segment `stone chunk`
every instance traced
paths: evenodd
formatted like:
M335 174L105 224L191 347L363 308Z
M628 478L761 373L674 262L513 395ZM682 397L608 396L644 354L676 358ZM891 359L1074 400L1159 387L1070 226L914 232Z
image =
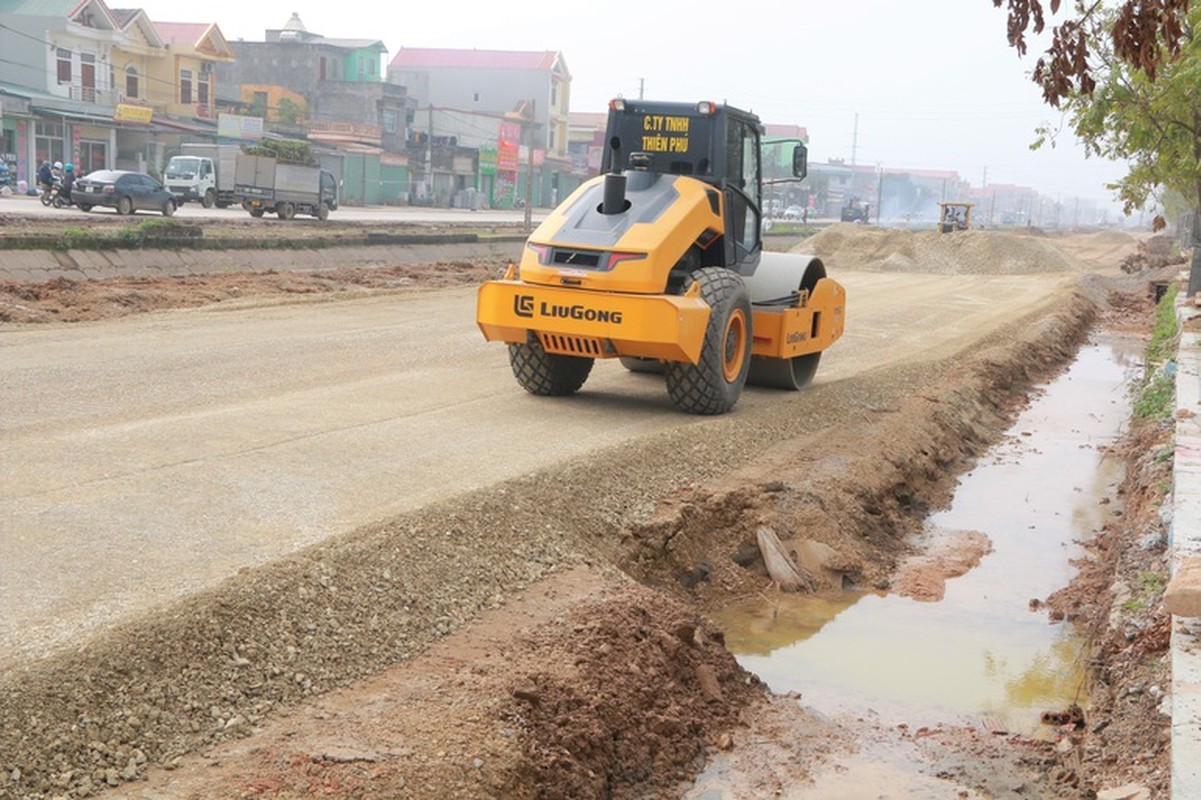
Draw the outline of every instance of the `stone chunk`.
M1139 784L1132 784L1134 783L1100 791L1096 794L1097 800L1150 800L1151 794L1148 788Z
M1201 617L1201 557L1193 556L1185 560L1175 573L1169 582L1164 595L1164 606L1169 613L1182 617Z

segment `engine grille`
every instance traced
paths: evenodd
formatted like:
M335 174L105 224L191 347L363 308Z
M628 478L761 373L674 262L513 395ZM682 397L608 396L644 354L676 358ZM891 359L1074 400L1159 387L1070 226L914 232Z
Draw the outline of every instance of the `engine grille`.
M568 266L584 268L597 268L601 263L601 259L604 253L600 251L596 251L556 248L552 252L552 264L560 266Z
M544 350L549 353L572 356L593 357L603 357L605 348L603 339L593 337L571 336L559 334L540 333L539 338Z

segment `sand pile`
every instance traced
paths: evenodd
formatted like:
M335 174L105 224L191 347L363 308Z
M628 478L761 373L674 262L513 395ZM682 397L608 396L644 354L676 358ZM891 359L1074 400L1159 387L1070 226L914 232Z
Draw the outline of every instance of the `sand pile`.
M1073 257L1094 266L1109 267L1119 264L1126 258L1137 251L1141 238L1128 232L1112 230L1106 230L1053 238L1049 240L1059 248Z
M832 226L798 244L792 251L817 255L831 268L876 271L919 272L941 274L1024 274L1083 270L1084 266L1049 242L1039 238L992 231L971 230L952 234L940 234L935 231L910 231L841 223Z

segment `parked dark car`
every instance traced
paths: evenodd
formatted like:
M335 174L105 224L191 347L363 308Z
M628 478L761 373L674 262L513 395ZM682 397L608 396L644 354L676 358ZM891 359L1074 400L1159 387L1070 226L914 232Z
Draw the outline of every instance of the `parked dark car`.
M127 215L139 210L160 212L163 216L171 216L177 208L177 202L171 192L153 178L143 173L117 170L96 170L77 180L72 191L73 202L83 211L90 211L95 205L115 208L118 214Z

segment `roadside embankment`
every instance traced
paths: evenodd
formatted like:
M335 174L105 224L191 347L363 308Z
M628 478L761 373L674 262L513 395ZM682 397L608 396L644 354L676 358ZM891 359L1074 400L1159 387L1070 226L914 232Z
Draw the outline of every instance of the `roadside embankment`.
M35 284L59 279L102 280L126 277L153 278L230 273L256 273L276 271L319 271L351 267L392 266L453 261L507 261L519 257L523 238L500 235L496 237L424 237L408 240L398 237L380 239L378 243L339 244L335 246L285 248L240 248L228 245L212 249L189 246L176 249L156 248L115 249L7 249L0 260L0 280Z

